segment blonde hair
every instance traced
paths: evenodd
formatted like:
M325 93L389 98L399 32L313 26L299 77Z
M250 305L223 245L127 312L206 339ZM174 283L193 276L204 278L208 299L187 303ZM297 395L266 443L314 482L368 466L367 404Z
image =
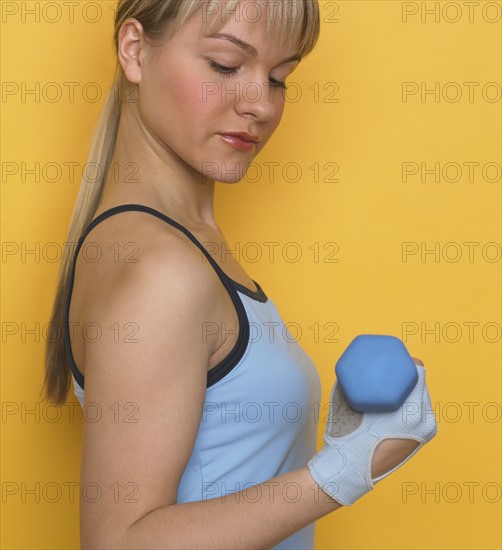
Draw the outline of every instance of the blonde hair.
M73 211L66 242L76 243L87 226L91 221L101 201L116 143L125 89L129 84L117 59L114 83L104 105L92 139L87 166L96 166L100 169L96 178L88 178L84 175ZM117 53L119 32L124 22L131 17L138 20L143 27L146 39L153 44L160 44L167 34L177 31L193 15L199 10L205 9L204 28L210 27L212 32L225 23L227 15L233 14L239 0L119 0L116 13L113 41ZM72 247L64 247L45 349L45 376L42 388L44 399L60 404L66 400L71 381L71 371L64 338L66 303L69 290L72 261ZM284 45L297 47L302 59L314 48L319 36L320 22L318 0L267 0L267 22L269 30L275 25L274 31ZM255 8L265 5L259 3Z

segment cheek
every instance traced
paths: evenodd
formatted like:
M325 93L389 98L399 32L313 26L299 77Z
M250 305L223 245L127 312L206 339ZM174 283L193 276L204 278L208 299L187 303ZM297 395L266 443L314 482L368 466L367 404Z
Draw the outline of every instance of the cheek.
M271 136L273 134L281 122L285 107L285 102L282 97L278 97L274 99L273 104L274 108L273 113L268 123L268 130Z
M173 106L173 116L177 119L188 127L200 127L200 122L203 120L218 114L224 107L221 100L221 95L215 92L216 84L208 79L204 81L204 77L195 70L192 70L182 63L179 63L164 74L164 85L168 92L168 104Z
M203 87L201 81L186 71L184 72L182 70L169 74L166 83L170 90L170 95L171 103L174 107L176 112L181 113L188 116L188 122L192 119L192 115L196 112L200 112L203 105Z
M273 117L274 122L276 127L278 126L282 118L284 112L285 106L285 99L281 96L280 98L276 99L275 104L276 109L275 112L275 117Z
M144 96L142 109L152 126L163 133L175 130L177 134L182 134L184 130L197 125L198 121L206 114L207 106L204 102L203 92L204 88L201 78L193 74L181 63L175 64L167 63L156 70L145 87L147 92Z

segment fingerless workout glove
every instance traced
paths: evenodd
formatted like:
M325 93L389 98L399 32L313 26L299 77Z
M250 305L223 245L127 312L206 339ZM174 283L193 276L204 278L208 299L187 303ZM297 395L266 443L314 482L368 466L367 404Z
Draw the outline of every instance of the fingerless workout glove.
M351 409L337 381L331 393L328 421L324 436L325 445L307 464L310 473L321 489L341 504L346 506L351 505L362 496L374 488L376 483L387 476L405 463L437 434L437 425L425 379L425 368L417 364L418 381L415 387L398 410L384 413L359 412ZM390 438L412 439L418 442L418 446L400 463L373 480L371 474L373 454L379 443Z

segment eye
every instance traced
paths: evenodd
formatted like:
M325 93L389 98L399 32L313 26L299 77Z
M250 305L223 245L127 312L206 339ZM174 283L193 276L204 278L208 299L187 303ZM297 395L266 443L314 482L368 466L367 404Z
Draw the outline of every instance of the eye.
M227 67L217 63L209 59L209 64L212 69L226 77L236 74L238 68L231 67ZM276 80L277 79L270 78L269 81L272 87L276 88L280 88L287 89L287 86L285 82Z
M237 69L236 68L223 66L211 60L208 62L212 69L221 74L225 76L229 76L236 73Z
M272 86L272 87L276 87L280 88L287 89L287 86L285 82L270 78L271 79L269 79Z

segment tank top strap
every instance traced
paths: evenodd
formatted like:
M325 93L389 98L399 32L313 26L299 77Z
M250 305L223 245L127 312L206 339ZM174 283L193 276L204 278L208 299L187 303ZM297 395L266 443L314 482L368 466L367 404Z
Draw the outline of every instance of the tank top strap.
M126 211L141 211L149 213L161 219L184 233L202 252L216 271L225 282L230 283L232 280L221 268L211 255L197 238L186 228L178 222L161 212L151 207L142 204L128 203L108 209L100 214L88 224L78 241L78 248L87 235L96 225L111 216Z
M71 297L73 289L77 256L85 238L96 225L111 216L126 211L143 211L158 217L181 231L201 250L215 270L229 293L238 315L239 321L239 334L234 347L228 355L215 366L210 369L207 374L207 386L210 387L226 375L240 360L246 349L250 334L250 328L245 307L239 296L239 292L247 295L260 302L268 302L268 298L258 283L253 280L257 286L258 291L253 291L231 279L220 267L205 248L192 233L178 222L154 208L141 204L129 203L110 208L100 214L86 226L78 240L71 267L68 292L66 298L64 339L70 366L76 381L83 391L85 378L76 365L72 350L69 326L69 313Z

